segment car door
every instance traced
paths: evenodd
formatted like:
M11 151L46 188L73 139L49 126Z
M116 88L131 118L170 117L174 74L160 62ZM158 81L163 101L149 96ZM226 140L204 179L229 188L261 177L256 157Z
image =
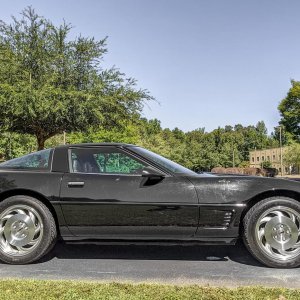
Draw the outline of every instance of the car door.
M145 168L153 167L141 159L134 156L121 148L112 146L103 146L101 147L79 148L69 148L69 154L70 172L64 175L61 186L61 196L62 209L67 223L71 232L76 236L88 237L115 238L188 238L194 235L198 221L198 202L196 192L192 183L183 177L178 177L156 171L163 175L155 178L143 177L142 173Z

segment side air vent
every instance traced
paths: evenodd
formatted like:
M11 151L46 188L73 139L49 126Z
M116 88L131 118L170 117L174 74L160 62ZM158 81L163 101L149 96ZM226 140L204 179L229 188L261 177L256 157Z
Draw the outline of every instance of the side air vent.
M232 208L232 210L220 210L213 208L205 207L201 207L200 210L200 214L199 227L210 228L220 228L227 229L230 225L233 219L234 214L235 212Z
M224 217L224 226L228 227L232 219L233 212L229 211L231 212L225 212Z

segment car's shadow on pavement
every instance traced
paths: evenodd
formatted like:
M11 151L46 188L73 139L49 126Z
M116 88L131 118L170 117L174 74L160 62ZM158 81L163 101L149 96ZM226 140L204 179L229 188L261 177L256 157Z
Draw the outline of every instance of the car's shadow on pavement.
M209 246L193 245L182 246L180 245L165 246L157 245L124 245L102 244L67 244L62 242L58 242L54 249L45 257L37 263L44 262L51 260L54 258L63 259L111 259L116 260L120 259L124 260L170 260L203 261L210 261L214 262L223 261L223 262L232 261L242 264L260 267L263 266L253 258L241 242L239 242L234 246L221 246L213 245Z

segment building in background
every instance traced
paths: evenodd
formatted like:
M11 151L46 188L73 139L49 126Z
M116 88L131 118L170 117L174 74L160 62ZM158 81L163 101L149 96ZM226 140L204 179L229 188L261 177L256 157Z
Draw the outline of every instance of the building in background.
M254 150L249 152L250 162L250 167L257 168L261 168L262 164L268 165L269 164L272 168L276 168L278 170L278 174L281 174L281 148L272 148L270 149L258 150ZM287 147L283 147L282 150L282 154L283 156L282 161L283 161L282 165L283 167L282 174L285 175L293 173L299 173L299 168L297 167L296 169L291 166L287 166L284 162L284 155L287 150Z

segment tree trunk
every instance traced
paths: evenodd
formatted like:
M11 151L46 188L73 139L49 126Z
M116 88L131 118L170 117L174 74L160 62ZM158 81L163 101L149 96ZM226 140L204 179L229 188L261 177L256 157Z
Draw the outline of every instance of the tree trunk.
M50 138L54 136L60 132L48 133L42 132L40 133L36 133L37 142L38 150L38 151L46 149L45 148L45 142Z
M45 141L46 141L45 137L41 135L37 135L37 144L38 148L37 150L39 151L44 149L45 147Z

